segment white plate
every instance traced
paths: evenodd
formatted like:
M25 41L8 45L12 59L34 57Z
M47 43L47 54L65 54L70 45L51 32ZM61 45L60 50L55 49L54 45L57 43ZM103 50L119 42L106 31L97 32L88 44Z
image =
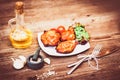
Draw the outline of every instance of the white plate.
M70 56L78 54L84 51L85 51L90 48L90 45L88 41L85 45L78 44L74 50L70 53L62 54L63 53L58 53L55 48L56 47L45 47L41 40L41 35L44 33L42 32L40 33L38 33L38 41L39 45L44 52L49 55L54 56Z

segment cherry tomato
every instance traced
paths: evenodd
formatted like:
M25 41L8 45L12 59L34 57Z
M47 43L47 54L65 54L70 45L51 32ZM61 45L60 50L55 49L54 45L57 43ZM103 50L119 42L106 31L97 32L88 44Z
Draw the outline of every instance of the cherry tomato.
M64 32L65 31L66 31L64 26L58 26L57 31L60 33Z

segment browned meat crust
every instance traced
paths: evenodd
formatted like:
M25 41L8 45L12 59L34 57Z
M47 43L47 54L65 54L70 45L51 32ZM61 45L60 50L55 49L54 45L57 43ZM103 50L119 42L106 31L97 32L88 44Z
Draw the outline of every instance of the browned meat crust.
M76 44L75 40L70 40L66 41L60 42L56 48L57 52L64 53L69 53L73 51L76 46Z
M44 32L41 36L41 41L43 42L44 46L56 46L58 43L60 39L60 34L54 30L47 30L49 31L44 31Z

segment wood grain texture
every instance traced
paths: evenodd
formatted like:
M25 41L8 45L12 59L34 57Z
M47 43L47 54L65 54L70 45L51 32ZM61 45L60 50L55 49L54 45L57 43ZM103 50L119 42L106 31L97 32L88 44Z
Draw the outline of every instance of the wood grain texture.
M17 0L0 0L0 80L119 80L120 78L120 25L120 1L118 0L22 0L25 4L25 20L27 24L26 25L28 28L32 30L34 36L33 37L33 42L31 46L29 48L25 49L17 49L13 48L8 38L9 33L11 29L10 28L7 24L8 20L14 17L15 16L14 11L14 5ZM46 57L50 58L51 62L50 66L46 64L45 65L42 69L36 70L32 70L27 67L27 64L23 69L19 70L15 70L12 66L12 62L11 57L16 58L20 55L24 55L26 58L30 55L34 53L34 52L37 48L39 46L37 40L37 33L42 31L47 30L53 27L57 27L59 25L63 25L67 28L68 26L73 24L75 22L80 22L80 23L85 25L86 30L87 30L91 37L90 42L91 48L88 50L80 54L87 54L91 52L96 44L102 44L103 46L101 53L105 53L107 51L114 51L112 54L98 59L99 63L99 68L101 69L97 71L95 70L90 68L87 63L82 63L84 64L80 65L78 69L70 75L68 75L65 73L71 69L66 67L68 66L67 65L76 61L77 61L77 55L68 57L53 57L48 55L43 52L41 54L44 58ZM50 76L46 76L46 75L49 70L54 72L55 70L56 74Z

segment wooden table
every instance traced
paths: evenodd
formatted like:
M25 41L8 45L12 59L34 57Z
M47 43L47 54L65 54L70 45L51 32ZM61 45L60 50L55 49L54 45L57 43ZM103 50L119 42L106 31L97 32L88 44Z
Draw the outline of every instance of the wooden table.
M119 0L23 0L25 3L25 20L28 26L27 27L32 30L34 36L33 37L33 42L31 46L29 48L25 49L17 49L13 48L8 38L9 32L10 32L10 28L7 24L8 20L14 17L14 5L17 0L0 0L0 80L119 80L120 78L120 4L119 6L120 2ZM82 54L86 54L92 52L92 51L96 44L102 44L103 46L102 52L110 51L115 50L112 54L98 59L99 63L99 70L95 70L88 66L87 62L79 66L79 68L70 75L65 74L72 68L67 68L67 65L77 61L77 55L72 56L68 57L56 57L50 56L43 52L40 54L45 58L50 58L51 62L51 64L50 65L46 64L45 65L42 69L36 70L32 70L27 67L27 64L23 69L19 70L15 70L12 65L13 63L11 59L12 57L17 59L19 55L23 55L27 58L29 55L33 54L39 45L38 44L37 37L37 33L47 30L53 27L57 27L59 25L63 25L67 28L69 28L67 27L75 22L79 22L84 25L91 37L90 41L90 45L91 45L90 49L86 51L81 53ZM55 72L55 74L47 76L47 72L51 71Z

